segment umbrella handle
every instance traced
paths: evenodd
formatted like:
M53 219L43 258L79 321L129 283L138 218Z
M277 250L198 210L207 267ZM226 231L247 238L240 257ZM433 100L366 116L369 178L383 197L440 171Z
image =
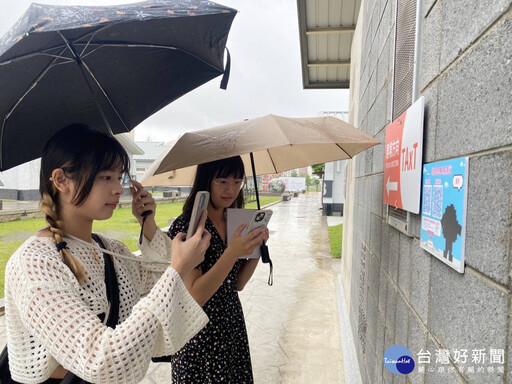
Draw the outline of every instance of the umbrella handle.
M273 285L273 268L272 261L271 261L267 245L265 243L260 246L261 255L261 259L263 263L269 263L270 270L269 274L268 285L271 286Z
M142 245L143 236L143 232L144 226L146 219L147 216L153 213L153 211L152 210L148 210L143 212L142 211L141 217L142 215L142 221L140 233L139 238L139 245Z

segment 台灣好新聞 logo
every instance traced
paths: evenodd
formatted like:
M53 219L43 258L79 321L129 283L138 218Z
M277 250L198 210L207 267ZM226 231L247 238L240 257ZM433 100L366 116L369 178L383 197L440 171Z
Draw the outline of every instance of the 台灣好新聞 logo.
M393 345L386 350L384 354L384 360L383 358L384 365L388 371L397 374L408 374L414 370L415 364L411 353L408 348L401 345Z

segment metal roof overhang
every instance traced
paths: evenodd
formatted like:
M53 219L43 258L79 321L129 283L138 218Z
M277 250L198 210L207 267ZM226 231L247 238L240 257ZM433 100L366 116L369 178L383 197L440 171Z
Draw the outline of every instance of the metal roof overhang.
M362 0L297 0L303 83L304 89L349 88L350 78L350 59L352 40Z

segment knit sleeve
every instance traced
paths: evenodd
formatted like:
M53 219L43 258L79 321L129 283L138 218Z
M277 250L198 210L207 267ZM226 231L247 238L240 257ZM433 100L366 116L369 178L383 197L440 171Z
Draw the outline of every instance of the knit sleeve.
M167 268L148 295L139 301L128 318L114 329L105 326L89 308L80 294L78 284L68 267L61 262L55 250L38 248L35 253L33 249L27 249L8 263L9 285L9 300L16 308L19 318L23 326L52 357L65 368L87 381L101 383L134 383L143 379L152 355L171 354L176 352L208 322L207 316L188 293L178 273L172 267ZM11 368L14 380L22 382L34 382L27 379L35 373L18 372L16 363L32 355L35 345L16 345L15 340L9 344Z
M170 262L172 254L172 241L158 228L150 242L143 236L143 241L140 246L141 256L148 259L159 260L166 260ZM158 266L159 264L144 263L146 268L152 270L152 269L159 270Z

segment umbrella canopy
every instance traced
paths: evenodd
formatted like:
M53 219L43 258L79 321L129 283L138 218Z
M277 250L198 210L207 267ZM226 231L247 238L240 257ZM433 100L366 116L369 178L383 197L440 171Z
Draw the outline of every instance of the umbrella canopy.
M112 133L128 132L145 119L176 99L202 84L228 71L229 62L225 72L223 64L225 45L236 10L207 1L195 0L155 0L125 5L99 7L32 4L23 16L0 41L0 172L40 156L45 141L57 130L69 124L79 122Z
M242 155L247 175L253 175L252 166L254 165L256 175L277 173L287 170L320 163L351 158L360 152L380 143L379 142L346 122L331 116L311 118L289 118L272 115L266 116L214 128L185 133L173 147L163 153L144 174L142 184L146 186L167 185L191 185L195 171L195 165L238 155ZM252 165L250 157L252 152L254 160Z

